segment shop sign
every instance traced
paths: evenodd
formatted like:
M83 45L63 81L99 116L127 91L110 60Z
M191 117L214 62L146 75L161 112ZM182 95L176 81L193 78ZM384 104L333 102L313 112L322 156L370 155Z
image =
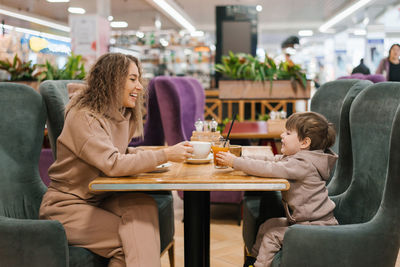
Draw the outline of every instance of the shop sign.
M29 35L25 38L21 38L21 43L25 43L26 41L29 45L29 48L34 52L48 54L57 54L70 55L71 53L71 47L70 43L57 40L47 39L49 38L40 37L32 35Z

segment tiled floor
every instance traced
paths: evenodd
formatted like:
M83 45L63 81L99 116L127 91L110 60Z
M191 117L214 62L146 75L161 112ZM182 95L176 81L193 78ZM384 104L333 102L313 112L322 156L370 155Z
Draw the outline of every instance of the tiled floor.
M234 207L222 205L211 205L211 225L210 230L211 234L210 239L210 267L239 267L243 266L243 249L242 230L241 226L238 226L235 219L236 211ZM183 238L183 225L182 221L183 211L183 202L174 191L175 219L175 267L184 267ZM170 267L168 257L168 253L165 253L161 259L162 263L162 267ZM395 266L396 267L400 267L400 252Z

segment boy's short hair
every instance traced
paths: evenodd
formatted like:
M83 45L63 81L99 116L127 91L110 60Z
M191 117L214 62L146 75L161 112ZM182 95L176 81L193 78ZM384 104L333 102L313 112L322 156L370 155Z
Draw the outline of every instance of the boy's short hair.
M295 130L297 133L300 141L307 137L309 137L311 140L310 150L316 150L320 149L325 150L333 145L336 137L336 133L333 124L328 121L324 116L318 113L314 112L299 112L291 115L288 119L285 126L289 130Z

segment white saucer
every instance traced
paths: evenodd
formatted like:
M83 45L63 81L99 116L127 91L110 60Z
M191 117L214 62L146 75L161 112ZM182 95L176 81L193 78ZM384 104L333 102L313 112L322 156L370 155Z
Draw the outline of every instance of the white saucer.
M162 164L157 166L155 170L151 171L153 173L159 173L168 171L170 166L171 166L173 165L169 162Z
M212 154L210 153L208 157L203 159L198 159L190 158L185 161L186 163L193 164L202 164L209 163L212 159Z

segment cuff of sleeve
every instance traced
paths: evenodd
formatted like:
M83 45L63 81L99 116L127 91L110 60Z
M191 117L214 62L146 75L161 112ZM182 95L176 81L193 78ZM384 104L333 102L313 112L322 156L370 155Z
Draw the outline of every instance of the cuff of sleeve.
M233 168L236 170L240 170L242 169L242 165L245 159L244 158L240 158L238 157L234 160L233 164Z
M162 149L154 151L155 156L157 161L157 165L167 162L167 158L165 153L164 150L165 149Z

